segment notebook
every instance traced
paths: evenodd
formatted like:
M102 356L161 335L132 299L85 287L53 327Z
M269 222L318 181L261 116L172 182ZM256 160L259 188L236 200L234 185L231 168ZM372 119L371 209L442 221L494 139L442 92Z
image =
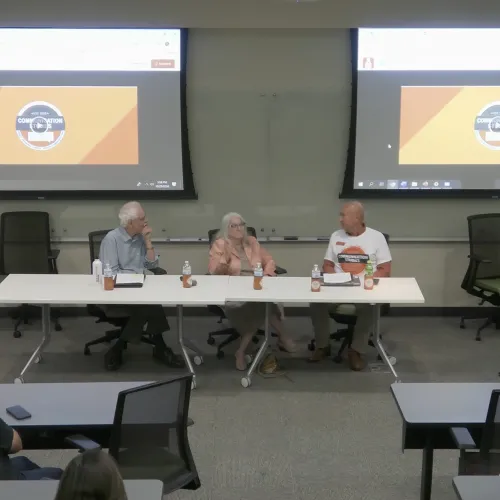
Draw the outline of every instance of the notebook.
M127 287L134 288L139 288L143 286L146 277L145 274L127 274L123 273L123 274L120 273L116 275L115 284L115 288L123 288Z

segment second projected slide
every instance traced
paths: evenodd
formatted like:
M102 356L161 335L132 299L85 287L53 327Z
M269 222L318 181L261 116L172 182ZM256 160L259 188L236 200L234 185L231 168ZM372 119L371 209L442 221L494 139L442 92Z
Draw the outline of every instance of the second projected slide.
M500 86L435 86L417 87L409 86L401 88L399 165L500 165Z
M0 88L0 108L2 112L0 119L0 135L2 147L0 149L0 165L135 165L139 165L137 87L108 87L10 86Z

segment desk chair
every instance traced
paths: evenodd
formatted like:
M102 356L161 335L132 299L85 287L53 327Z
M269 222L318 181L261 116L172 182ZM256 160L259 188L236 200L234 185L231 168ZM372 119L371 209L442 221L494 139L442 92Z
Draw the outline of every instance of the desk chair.
M461 286L467 293L480 299L479 306L486 302L496 307L500 306L500 213L480 214L467 217L469 237L469 264ZM484 319L482 325L476 330L475 341L481 341L481 332L488 326L495 323L496 329L500 329L500 311L489 315L482 312L479 307L473 315L462 316L460 322L460 328L465 330L465 321L471 319Z
M478 447L475 440L467 428L463 427L450 428L452 438L460 451L458 475L500 475L500 408L499 404L500 400L500 390L493 390L491 396L485 422L482 430L480 442Z
M155 479L163 481L163 496L179 489L197 490L201 484L188 441L187 428L192 422L188 417L193 374L189 374L119 392L109 444L109 452L116 461L124 479ZM89 439L87 443L75 436L70 436L65 440L81 451L100 446Z
M4 275L13 274L58 274L57 261L60 251L51 249L51 243L49 217L48 212L26 211L19 212L3 212L0 218L0 274ZM40 316L40 307L23 304L18 307L9 311L9 316L15 321L13 335L16 339L23 335L19 329L21 323L29 324L31 318ZM61 331L62 327L59 321L60 315L60 310L56 308L51 310L51 315L56 331Z
M116 328L106 331L104 335L86 343L84 349L84 355L91 355L90 347L93 346L111 342L119 338L128 321L128 317L108 317L103 309L96 305L88 304L87 309L89 315L97 318L96 323L107 322ZM101 242L110 230L97 230L89 233L90 268L92 268L92 264L95 259L99 257ZM147 335L142 335L141 342L151 345L155 345ZM158 268L154 270L156 274L167 274L164 269ZM110 366L106 366L106 369L114 369ZM124 348L126 349L126 342Z
M237 340L241 335L233 328L230 327L209 332L207 342L210 346L215 344L215 337L226 337L217 347L217 358L221 360L224 356L223 348ZM224 311L220 306L212 305L208 305L207 308L213 314L219 317L218 323L221 324L226 318ZM214 242L220 229L212 229L208 231L209 247ZM247 232L249 236L257 237L255 228L251 227L247 227ZM264 334L263 330L259 329L256 333L258 333L252 339L253 343L258 343L258 335L263 336ZM286 269L276 266L276 275L282 275L287 273ZM276 337L275 332L271 336Z
M330 317L337 323L345 326L345 328L338 329L330 335L330 339L334 340L338 342L342 342L337 354L333 357L333 361L338 364L342 363L343 357L343 353L345 349L351 346L357 318L355 308L353 305L347 304L339 304L335 310L330 313ZM381 307L381 316L388 316L390 309L390 304L383 304ZM315 339L312 339L308 345L308 349L311 351L315 351ZM389 245L390 238L389 234L383 233L387 243ZM369 342L370 347L375 347L371 339ZM377 355L377 360L382 361L381 355ZM390 358L392 357L387 353Z

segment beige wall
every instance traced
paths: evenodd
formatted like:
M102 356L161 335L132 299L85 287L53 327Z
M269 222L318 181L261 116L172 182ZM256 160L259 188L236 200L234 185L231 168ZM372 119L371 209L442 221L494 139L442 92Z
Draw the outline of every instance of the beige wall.
M467 265L468 245L463 243L393 243L391 247L393 258L393 275L398 276L416 276L425 298L427 307L451 307L476 305L477 301L473 300L459 287ZM267 246L280 266L287 268L290 275L309 275L312 264L321 262L324 255L325 243L275 243ZM170 273L180 273L183 261L188 260L192 263L194 273L201 274L205 272L207 267L207 247L203 244L172 244L170 245L156 245L162 267L167 268ZM60 273L87 273L90 266L88 245L65 243L60 245L59 269Z

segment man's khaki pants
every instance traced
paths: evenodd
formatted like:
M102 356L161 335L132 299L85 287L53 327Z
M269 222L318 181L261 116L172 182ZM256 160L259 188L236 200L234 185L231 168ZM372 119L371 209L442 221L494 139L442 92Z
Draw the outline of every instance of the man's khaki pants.
M314 303L310 303L310 314L315 334L316 344L316 348L324 348L328 346L330 342L330 312L333 313L340 304ZM363 354L367 346L369 338L373 325L373 309L371 305L367 304L352 304L356 310L355 314L357 318L352 341L351 348L361 354Z

